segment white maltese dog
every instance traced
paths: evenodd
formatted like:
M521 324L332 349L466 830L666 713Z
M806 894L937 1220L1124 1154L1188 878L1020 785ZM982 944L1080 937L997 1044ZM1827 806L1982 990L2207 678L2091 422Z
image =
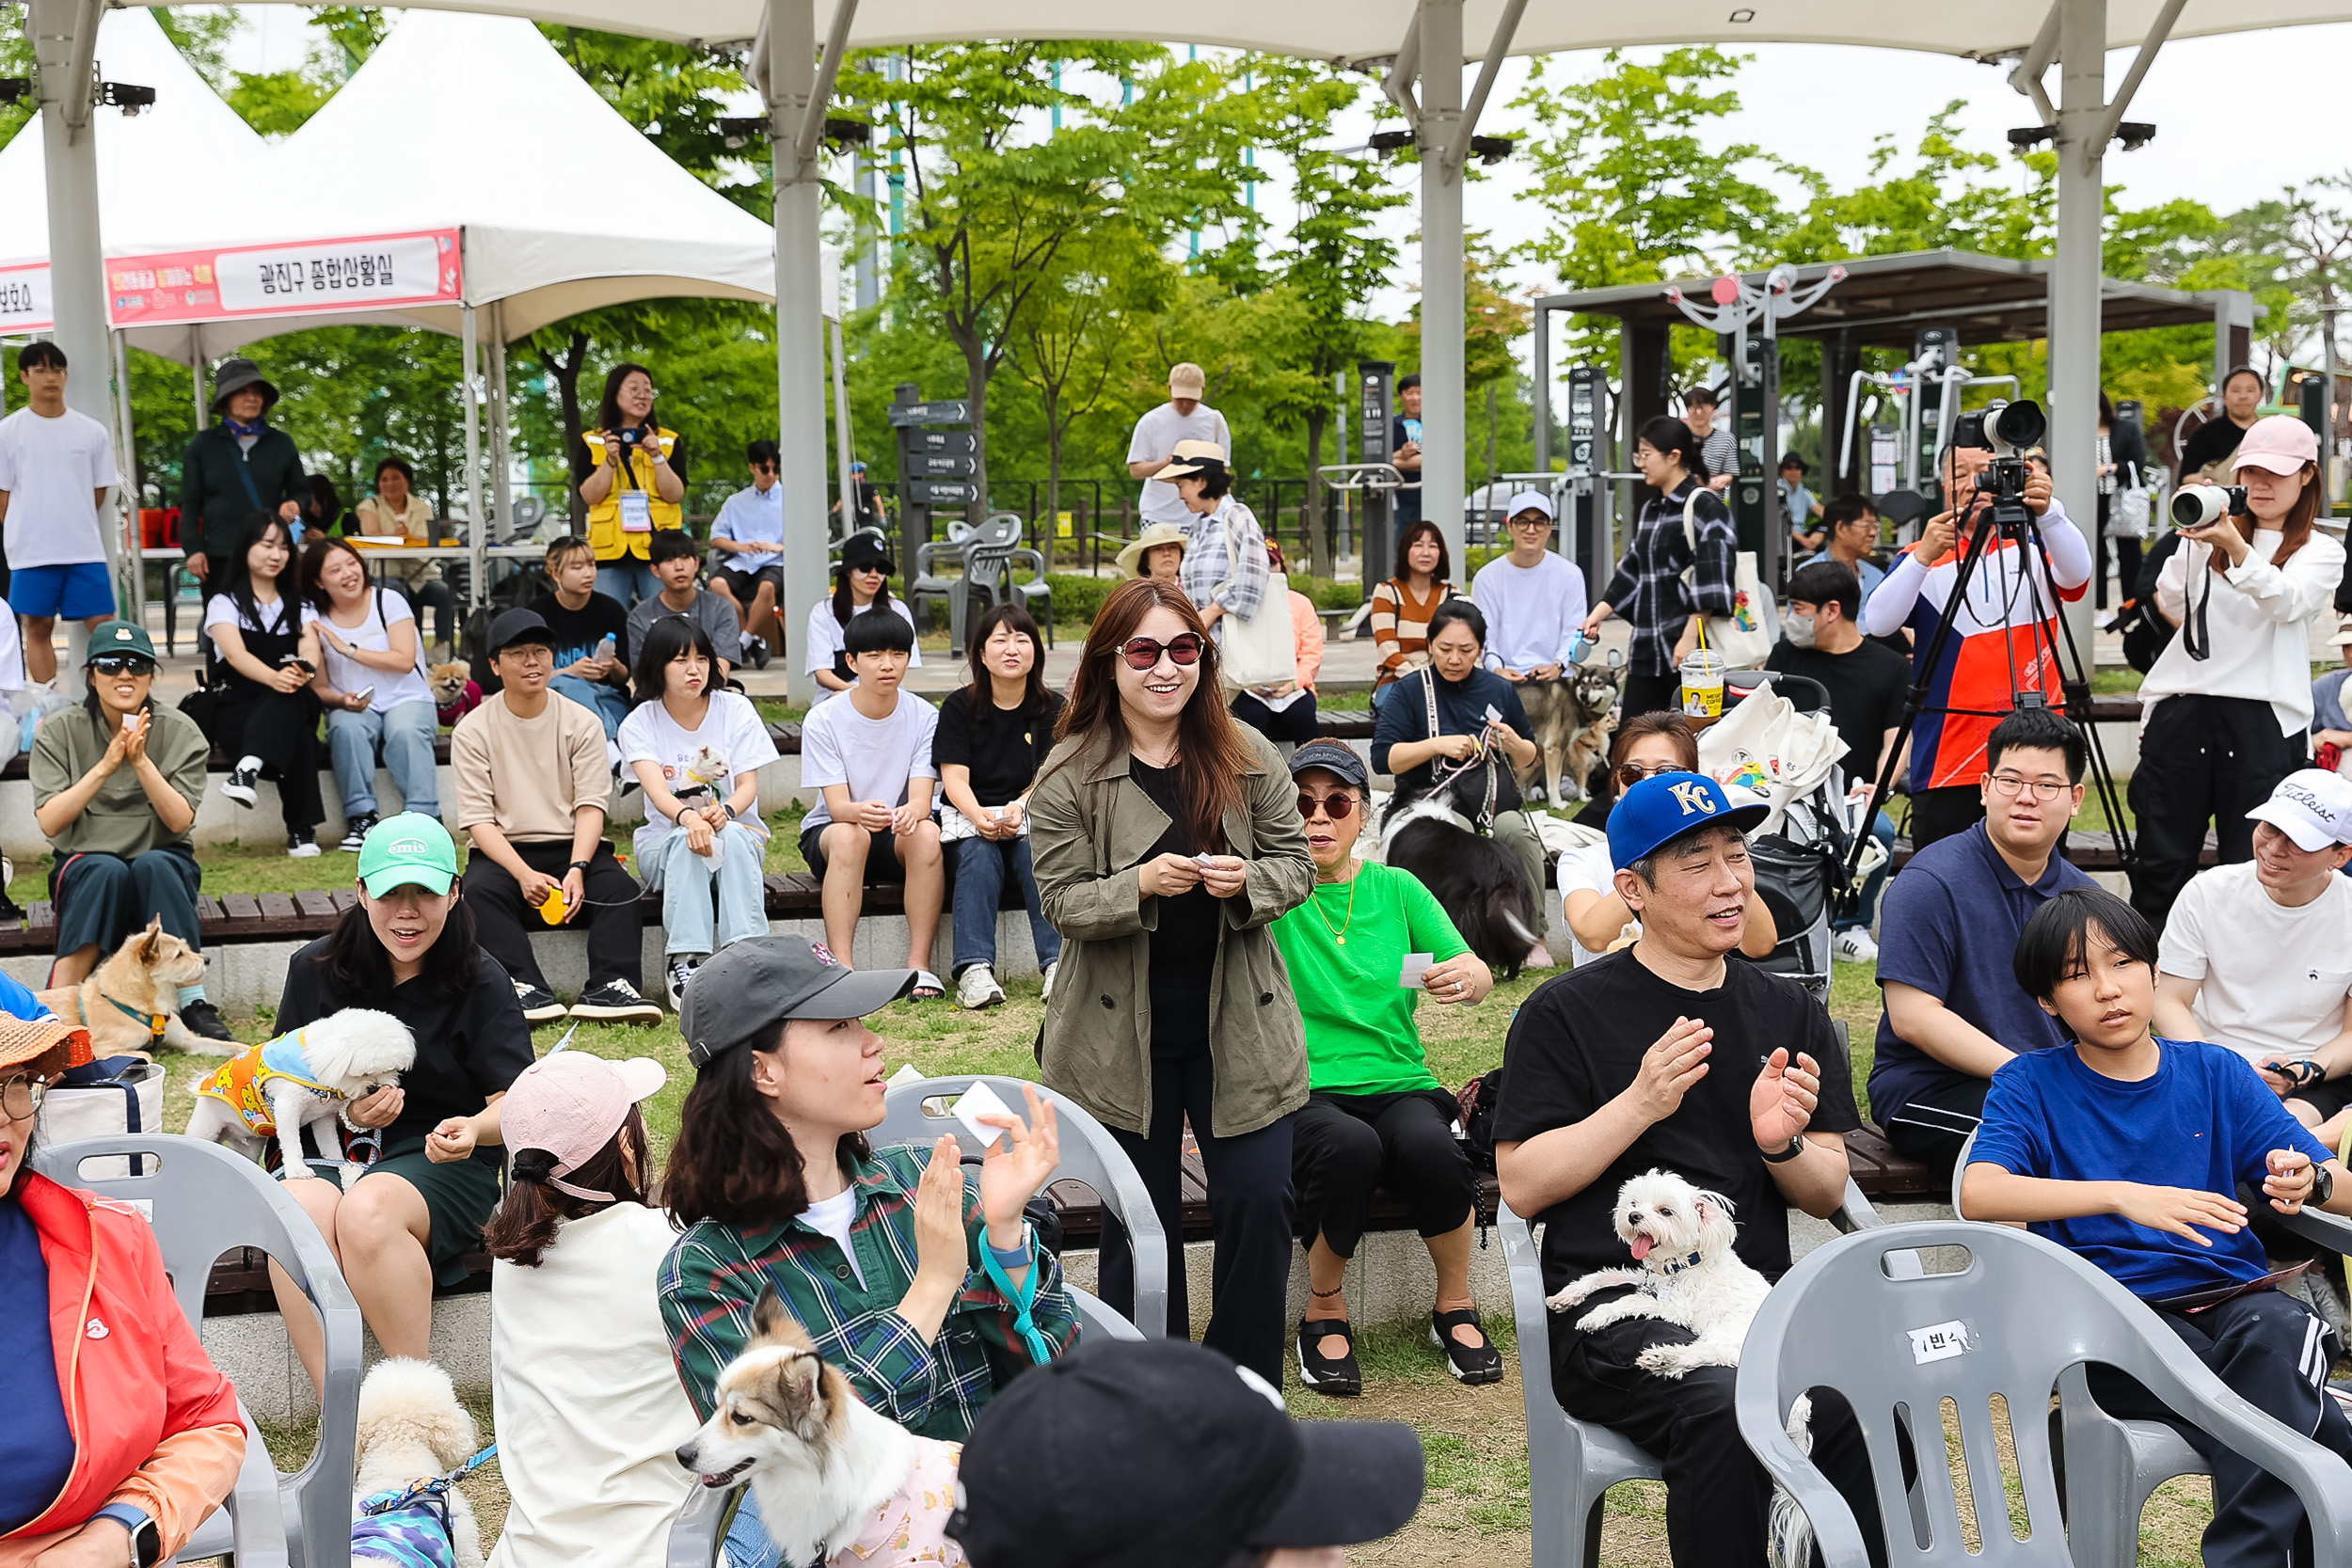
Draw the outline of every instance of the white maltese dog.
M1700 1189L1675 1173L1654 1168L1627 1181L1619 1191L1614 1214L1614 1232L1628 1243L1638 1268L1604 1268L1578 1278L1546 1300L1550 1310L1565 1312L1604 1290L1631 1285L1633 1290L1581 1315L1576 1327L1587 1332L1633 1318L1656 1318L1686 1328L1695 1337L1689 1343L1651 1345L1635 1357L1637 1366L1663 1379L1679 1379L1696 1366L1737 1367L1747 1330L1771 1288L1769 1281L1737 1255L1733 1203L1720 1194ZM1773 1568L1808 1562L1812 1542L1810 1526L1787 1492L1775 1486L1768 1534ZM1800 1396L1791 1408L1787 1431L1802 1450L1810 1454L1809 1397Z

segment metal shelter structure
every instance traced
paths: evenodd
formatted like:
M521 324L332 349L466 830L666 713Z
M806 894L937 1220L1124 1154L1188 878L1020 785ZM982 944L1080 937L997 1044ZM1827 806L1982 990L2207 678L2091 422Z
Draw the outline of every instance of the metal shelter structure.
M1991 0L1968 7L1890 6L1859 0L1777 0L1732 8L1591 7L1564 0L1306 0L1285 7L1208 0L1176 10L1104 8L1089 0L676 0L658 8L621 0L427 0L431 8L485 10L679 40L716 43L751 39L773 145L781 436L787 515L810 521L787 538L787 612L795 626L824 588L824 358L820 311L819 160L824 119L839 64L847 49L1003 37L1152 39L1335 59L1380 73L1391 96L1406 112L1420 150L1423 319L1458 321L1463 311L1462 168L1502 62L1508 55L1656 44L1792 40L1916 49L2014 65L2008 80L2030 103L2060 157L2057 255L2049 266L2052 450L2088 454L2095 438L2104 158L2139 84L2168 39L2348 19L2344 0ZM48 143L57 333L71 356L100 363L104 328L89 122L96 103L91 67L101 0L28 0ZM1463 344L1454 333L1429 333L1423 355L1423 511L1460 549L1466 474ZM2093 465L2060 458L2059 489L2071 514L2090 515L2095 499ZM2106 50L2137 47L2112 96L2106 81ZM1476 79L1465 93L1464 67L1476 62Z
M1816 340L1822 350L1821 396L1825 451L1834 454L1846 430L1854 374L1865 348L1912 353L1921 329L1942 328L1958 346L2043 339L2050 335L2053 261L2014 260L1946 249L1866 257L1842 261L1843 281L1778 328L1780 338ZM1652 416L1674 412L1668 329L1688 324L1668 292L1704 293L1709 279L1686 278L1549 295L1534 301L1534 468L1549 472L1551 455L1552 335L1554 316L1606 316L1619 321L1613 436L1618 472L1629 467L1634 430ZM2212 325L2216 331L2216 382L2249 356L2253 312L2251 295L2235 290L2185 291L2102 277L2096 298L2090 364L2097 365L2096 334L2178 325ZM2066 491L2067 465L2057 469L2068 513L2088 527L2096 502L2087 499L2080 511ZM1801 284L1820 277L1831 269L1824 264L1794 268ZM1761 456L1768 498L1776 464L1770 450ZM1765 272L1741 275L1760 287ZM2095 434L2096 378L2090 390ZM1834 455L1824 465L1831 475L1838 468Z

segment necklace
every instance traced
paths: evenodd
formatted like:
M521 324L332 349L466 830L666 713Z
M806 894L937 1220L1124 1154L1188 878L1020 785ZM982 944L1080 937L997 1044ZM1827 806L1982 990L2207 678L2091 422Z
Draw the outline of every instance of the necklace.
M1346 912L1341 927L1331 928L1318 895L1312 901L1318 917L1331 933L1337 945L1344 945L1346 942L1346 931L1352 925L1354 897L1359 879L1351 878L1348 883L1349 893Z

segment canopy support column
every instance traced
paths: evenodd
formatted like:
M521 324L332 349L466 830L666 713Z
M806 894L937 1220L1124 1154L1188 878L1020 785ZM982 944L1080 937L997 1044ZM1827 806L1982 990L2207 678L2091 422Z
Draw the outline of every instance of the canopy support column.
M766 0L764 91L773 150L776 325L779 384L779 438L785 517L783 618L787 636L797 638L812 607L826 593L825 382L818 156L825 97L839 61L855 0L838 0L821 88L815 52L814 0ZM796 646L787 661L787 690L793 702L806 702L816 689Z
M1462 123L1462 0L1420 0L1417 11L1422 116L1416 128L1421 155L1422 388L1422 515L1438 526L1452 561L1467 563L1464 520L1467 453L1463 178L1461 164L1449 156Z
M200 432L209 426L209 414L201 325L192 325L188 330L188 349L191 371L196 431Z
M2096 531L2097 475L2094 456L2101 373L2103 249L2103 162L2108 113L2104 84L2107 0L2060 0L2058 55L2061 78L2056 143L2059 162L2057 247L2049 277L2049 441L2058 495L2069 517L2088 534ZM2091 659L2093 593L2062 607L2084 661ZM2093 672L2086 668L2074 673L2087 680Z
M71 365L66 396L69 405L112 429L116 422L110 391L108 322L99 210L97 152L94 134L95 85L92 62L101 10L95 0L30 0L27 23L39 68L40 108L42 119L55 339ZM121 556L119 531L103 529L111 574L120 580Z
M476 387L478 338L477 309L469 303L461 309L461 394L464 410L465 492L469 515L468 537L470 554L470 606L477 609L487 603L487 523L482 480L482 434Z
M119 602L130 605L129 617L141 626L145 625L144 539L138 522L140 495L136 483L137 464L134 441L135 431L125 334L118 329L110 333L111 341L118 482L116 496L122 515L124 564L127 568L127 595Z
M503 301L489 307L491 329L487 342L488 395L487 404L491 461L490 479L495 518L504 541L513 541L515 521L512 489L511 432L510 428Z

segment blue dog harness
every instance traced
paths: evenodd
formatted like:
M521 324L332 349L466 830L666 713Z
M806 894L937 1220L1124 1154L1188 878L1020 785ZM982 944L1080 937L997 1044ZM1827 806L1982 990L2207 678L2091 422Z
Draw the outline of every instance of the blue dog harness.
M495 1455L498 1448L492 1444L449 1473L372 1495L358 1503L352 1528L352 1557L397 1564L401 1568L456 1568L447 1494L459 1480Z

